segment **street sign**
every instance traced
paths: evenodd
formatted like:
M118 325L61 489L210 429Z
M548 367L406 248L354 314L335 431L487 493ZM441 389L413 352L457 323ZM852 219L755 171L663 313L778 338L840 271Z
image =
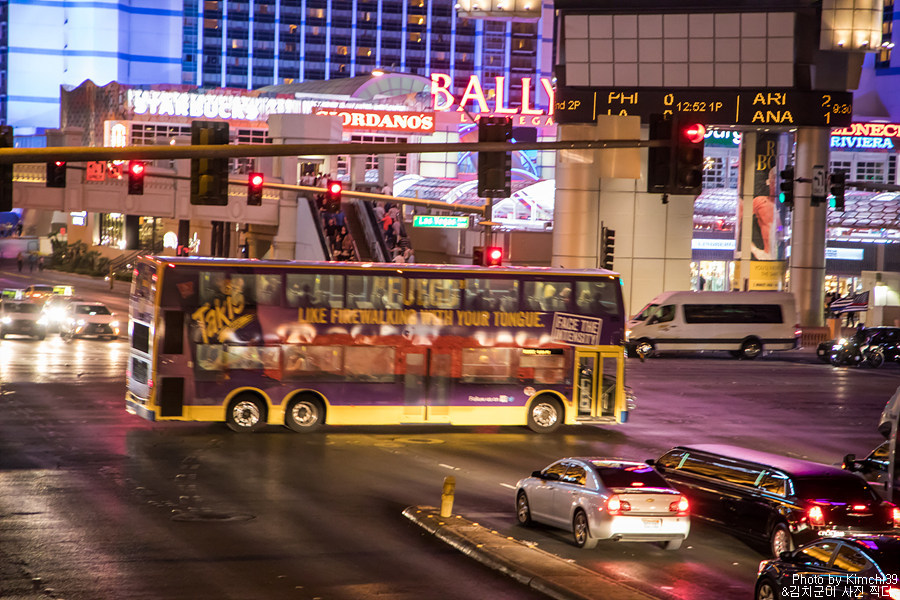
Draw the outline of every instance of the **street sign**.
M422 215L415 215L413 219L413 227L443 228L450 228L465 229L469 227L469 216Z
M825 168L823 165L814 165L813 170L811 184L811 203L815 206L825 201L827 197L826 186L827 188L827 180Z

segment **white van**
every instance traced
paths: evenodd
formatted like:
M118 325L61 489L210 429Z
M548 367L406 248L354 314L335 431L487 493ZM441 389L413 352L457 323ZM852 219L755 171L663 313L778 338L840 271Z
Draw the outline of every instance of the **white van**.
M627 346L640 355L651 355L656 351L681 351L726 350L738 358L754 359L765 350L786 350L799 347L801 334L793 295L785 292L715 292L678 291L662 293L629 320L626 330Z

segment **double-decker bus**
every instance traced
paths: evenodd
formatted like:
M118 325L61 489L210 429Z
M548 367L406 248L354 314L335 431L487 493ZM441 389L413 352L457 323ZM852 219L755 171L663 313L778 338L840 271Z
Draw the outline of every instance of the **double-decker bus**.
M203 258L143 257L136 262L130 298L130 359L128 369L127 411L152 421L170 420L224 422L235 431L253 431L275 423L302 432L330 425L450 424L459 425L525 425L538 432L550 432L562 424L626 422L628 413L624 376L624 312L619 275L605 270L564 270L547 268L305 262Z

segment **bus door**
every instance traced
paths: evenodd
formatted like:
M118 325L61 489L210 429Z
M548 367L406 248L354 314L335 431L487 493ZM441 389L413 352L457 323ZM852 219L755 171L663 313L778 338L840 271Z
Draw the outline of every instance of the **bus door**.
M427 348L421 348L407 353L405 360L404 393L404 405L403 418L404 422L432 422L445 423L449 422L449 387L452 359L451 353L439 353Z
M625 409L624 370L624 351L619 347L614 346L594 347L576 347L575 356L574 395L578 420L600 419L604 420L613 419L622 423L627 417L627 413L621 414Z
M427 379L427 349L415 348L405 353L404 362L405 369L404 376L404 401L401 419L402 423L417 423L426 421L426 405L424 391Z

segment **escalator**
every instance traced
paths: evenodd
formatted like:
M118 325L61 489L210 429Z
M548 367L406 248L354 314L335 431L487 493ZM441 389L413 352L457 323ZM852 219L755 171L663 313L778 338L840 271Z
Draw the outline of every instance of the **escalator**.
M344 223L353 240L358 260L365 262L390 262L390 254L388 250L378 222L370 202L357 199L345 199L342 203L342 210L344 217Z

